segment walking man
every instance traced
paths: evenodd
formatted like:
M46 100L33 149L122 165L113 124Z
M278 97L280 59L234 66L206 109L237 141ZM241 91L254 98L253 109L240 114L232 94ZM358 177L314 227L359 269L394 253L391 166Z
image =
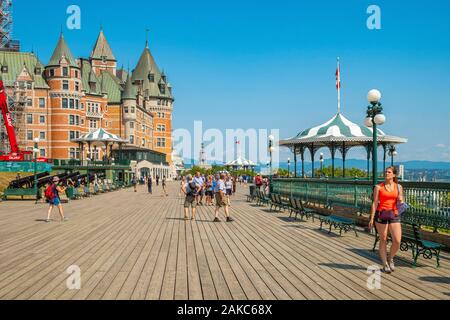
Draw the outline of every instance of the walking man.
M220 178L217 182L215 190L216 205L215 212L215 217L214 222L220 222L220 219L218 217L220 208L224 208L225 213L227 222L230 222L235 221L230 217L229 213L229 210L228 205L226 199L226 190L225 179L226 175L222 173L220 176Z
M185 196L184 209L184 219L187 220L189 219L189 208L191 208L192 212L191 219L195 221L196 207L196 196L200 189L200 186L193 181L191 175L186 176L186 181L187 182L182 185L181 190Z
M148 193L152 194L152 185L153 183L152 178L150 175L147 180Z
M203 199L203 193L205 181L204 180L200 173L201 172L196 172L195 176L193 180L194 183L199 185L200 187L200 191L197 193L196 198L197 205L203 205L202 201Z

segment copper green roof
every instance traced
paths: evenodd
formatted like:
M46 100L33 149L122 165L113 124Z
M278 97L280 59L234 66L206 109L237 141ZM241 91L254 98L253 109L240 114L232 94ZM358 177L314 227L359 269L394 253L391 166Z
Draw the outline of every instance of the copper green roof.
M121 83L120 79L110 73L110 72L106 71L102 71L100 78L99 76L100 85L102 93L106 93L108 96L108 103L115 103L120 104L121 102Z
M42 67L42 63L38 59L33 53L13 52L0 52L0 62L2 66L6 65L8 68L8 72L2 73L1 71L0 74L6 86L10 86L14 85L18 75L20 74L25 66L33 80L35 88L41 88L48 89L49 87L44 79L41 74L36 75L34 71L37 65Z
M127 81L126 82L124 90L122 93L122 100L135 100L137 95L136 88L133 86L131 77L128 77Z
M137 80L143 81L143 92L144 96L149 97L163 97L173 99L170 90L168 90L166 83L162 79L162 75L147 45L141 56L135 69L132 73L132 79L133 83ZM160 89L160 84L166 88L164 94ZM153 73L154 80L150 82L149 75Z
M58 66L60 63L61 58L64 56L68 62L70 66L74 67L78 67L78 65L70 50L65 41L63 34L61 33L58 43L53 53L47 66Z
M104 56L106 60L111 60L116 61L116 60L112 52L111 48L104 35L103 30L101 30L98 37L90 56L93 59L103 59Z

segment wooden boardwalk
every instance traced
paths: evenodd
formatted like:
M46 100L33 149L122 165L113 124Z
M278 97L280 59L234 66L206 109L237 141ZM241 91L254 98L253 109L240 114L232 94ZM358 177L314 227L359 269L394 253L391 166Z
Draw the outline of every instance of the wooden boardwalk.
M421 260L418 269L411 268L411 253L402 253L397 265L397 271L391 275L382 275L381 289L372 291L367 288L367 267L378 263L377 255L371 252L373 237L362 232L357 239L352 232L340 237L318 230L318 223L289 221L287 213L272 213L266 208L246 203L243 188L233 199L231 211L236 221L232 223L212 223L214 207L200 207L196 222L182 220L182 200L178 195L178 184L169 184L170 197L163 197L158 189L154 195L148 195L144 187L139 187L137 193L127 189L65 204L68 222L44 223L47 205L28 202L0 202L0 299L189 299L193 300L266 299L360 299L450 299L449 255L443 254L441 268L435 269L433 262ZM66 288L67 268L75 264L81 268L81 290L70 290Z

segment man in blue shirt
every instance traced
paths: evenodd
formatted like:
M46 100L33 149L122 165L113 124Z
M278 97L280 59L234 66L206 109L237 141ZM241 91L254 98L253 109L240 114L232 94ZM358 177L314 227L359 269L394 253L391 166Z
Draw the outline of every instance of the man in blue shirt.
M202 204L204 189L205 185L205 181L203 177L201 176L200 172L196 172L194 179L193 177L193 182L201 187L200 188L200 189L196 196L196 199L197 205L204 205Z
M225 175L225 174L221 173L220 178L217 182L215 188L215 197L216 201L215 216L214 222L220 222L220 220L218 217L219 211L223 206L225 213L227 222L230 222L235 221L230 217L229 212L229 210L225 196L226 196Z

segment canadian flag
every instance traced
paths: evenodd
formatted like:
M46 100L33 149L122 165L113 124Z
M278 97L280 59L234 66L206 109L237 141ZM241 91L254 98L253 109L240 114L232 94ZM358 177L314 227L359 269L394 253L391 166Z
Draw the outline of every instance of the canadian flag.
M235 144L240 144L240 142L241 141L237 140L236 139Z
M336 72L336 87L338 91L341 87L340 74L340 66L338 61L338 66Z

